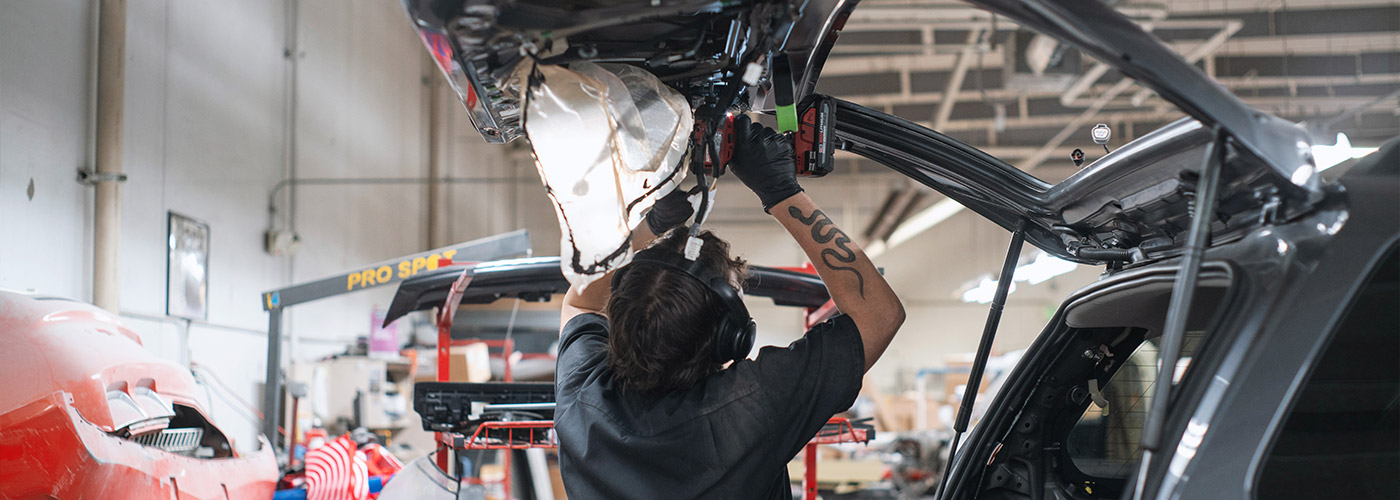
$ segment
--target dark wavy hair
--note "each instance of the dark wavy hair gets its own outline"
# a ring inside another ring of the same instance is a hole
[[[605,311],[610,325],[607,362],[624,389],[650,396],[688,389],[723,366],[713,360],[715,330],[725,312],[724,306],[705,285],[679,271],[654,265],[643,265],[627,272],[613,289]],[[729,244],[707,230],[697,235],[705,242],[697,260],[721,276],[735,276],[741,284],[747,275],[746,261],[729,256]],[[652,246],[681,253],[688,238],[688,227],[681,226],[660,237]]]

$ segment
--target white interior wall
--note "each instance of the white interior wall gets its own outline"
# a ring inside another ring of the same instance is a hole
[[[0,287],[58,295],[88,298],[91,294],[91,190],[73,181],[76,168],[88,164],[90,83],[91,25],[96,20],[85,1],[71,0],[48,2],[29,1],[0,3],[0,233],[6,243],[0,246]],[[32,181],[33,199],[26,193]],[[53,36],[66,32],[72,36]]]
[[[129,179],[122,187],[121,313],[152,351],[175,362],[199,364],[229,387],[230,397],[214,396],[210,411],[244,450],[254,445],[257,426],[232,399],[260,405],[266,353],[266,316],[259,307],[259,293],[288,283],[332,274],[354,266],[426,249],[426,200],[422,186],[302,186],[297,192],[295,224],[303,243],[294,258],[274,257],[263,251],[269,190],[289,172],[284,156],[288,67],[283,55],[289,2],[277,0],[226,1],[132,0],[128,5],[123,158]],[[91,296],[92,190],[74,181],[75,169],[90,165],[96,4],[93,0],[0,2],[0,235],[0,287],[89,300]],[[298,177],[423,177],[426,173],[425,75],[430,75],[421,46],[397,3],[371,0],[301,0],[299,4],[296,168]],[[166,219],[169,210],[209,222],[211,229],[208,321],[185,322],[164,316]],[[304,360],[343,350],[346,343],[367,332],[370,308],[386,306],[392,291],[386,288],[300,306],[289,314],[286,332],[299,338],[293,356]],[[454,144],[457,157],[478,166],[502,161],[498,150],[486,148],[472,133]],[[458,242],[514,228],[508,220],[472,227],[475,216],[464,216],[452,235]],[[453,97],[444,101],[448,117],[462,114]],[[35,186],[32,201],[25,192],[32,178]],[[509,207],[494,205],[499,213],[512,213]]]
[[[484,236],[524,228],[529,230],[533,249],[537,256],[559,255],[560,232],[552,206],[540,181],[527,144],[523,139],[507,144],[485,144],[455,95],[446,85],[440,85],[439,103],[443,103],[441,134],[441,156],[444,166],[443,176],[460,180],[481,179],[481,182],[457,182],[443,185],[443,217],[447,241],[465,241]]]
[[[422,47],[397,3],[376,1],[302,0],[299,4],[296,133],[296,174],[298,178],[420,178],[426,176],[426,115],[423,80],[427,69]],[[296,187],[294,228],[301,238],[301,247],[293,258],[292,282],[301,282],[338,273],[350,268],[426,250],[426,202],[422,185],[307,185]],[[300,305],[289,310],[289,323],[299,341],[294,354],[298,359],[313,359],[326,350],[342,351],[345,342],[368,334],[372,307],[386,308],[394,290],[390,286]]]

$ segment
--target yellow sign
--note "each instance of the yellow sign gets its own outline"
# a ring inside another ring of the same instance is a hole
[[[426,270],[436,270],[440,259],[451,259],[456,254],[458,250],[448,250],[438,254],[432,254],[428,256],[402,260],[396,263],[383,265],[375,268],[365,269],[359,272],[350,274],[346,277],[346,290],[348,291],[405,279]]]

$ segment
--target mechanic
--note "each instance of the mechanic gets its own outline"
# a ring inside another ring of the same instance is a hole
[[[633,235],[633,248],[643,248],[629,264],[584,289],[571,288],[564,297],[556,381],[556,422],[563,482],[569,499],[792,498],[787,464],[835,413],[849,409],[859,392],[864,372],[881,356],[906,316],[900,301],[867,256],[806,196],[796,179],[791,141],[741,115],[734,122],[738,135],[732,172],[759,197],[765,210],[779,221],[812,261],[842,314],[812,328],[787,347],[764,347],[753,360],[745,359],[752,344],[753,326],[737,292],[744,278],[744,261],[729,256],[729,245],[706,230],[694,242],[685,226],[666,231],[690,218],[692,209],[679,190],[659,201]],[[686,260],[686,247],[703,241],[695,258]]]

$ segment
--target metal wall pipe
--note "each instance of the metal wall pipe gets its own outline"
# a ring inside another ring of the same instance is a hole
[[[442,227],[441,213],[442,189],[438,180],[442,175],[442,161],[440,153],[440,118],[439,77],[434,61],[425,55],[424,90],[426,94],[426,118],[427,122],[426,139],[427,156],[426,154],[428,184],[426,196],[427,210],[427,244],[426,248],[437,248],[446,244],[445,232]]]
[[[99,13],[95,168],[97,172],[94,217],[93,282],[93,303],[109,311],[120,312],[120,288],[119,281],[121,204],[119,178],[122,173],[123,114],[124,104],[124,53],[126,21],[126,0],[101,0]]]
[[[388,178],[285,178],[274,184],[268,195],[268,208],[270,213],[278,214],[277,197],[281,190],[306,185],[393,185],[468,184],[515,184],[536,181],[534,177],[474,177],[404,178],[400,177]]]
[[[284,138],[283,150],[284,176],[288,179],[296,179],[298,174],[297,161],[298,64],[300,53],[298,33],[299,13],[299,0],[291,0],[286,3],[284,31],[284,57],[285,63],[284,86]],[[296,197],[294,191],[289,191],[286,206],[284,229],[296,233]],[[291,266],[295,260],[288,258],[285,278],[289,283],[293,277]],[[276,228],[277,221],[273,219],[270,228]]]

